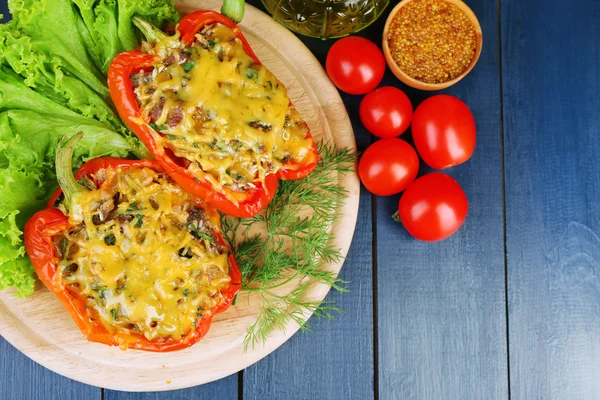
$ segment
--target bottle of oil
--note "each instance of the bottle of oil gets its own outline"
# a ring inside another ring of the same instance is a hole
[[[377,19],[388,5],[389,0],[310,0],[306,1],[296,0],[262,0],[265,6],[275,19],[292,31],[305,35],[324,39],[345,36],[365,28]]]

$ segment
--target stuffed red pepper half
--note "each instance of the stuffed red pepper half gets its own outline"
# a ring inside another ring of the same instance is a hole
[[[168,351],[180,349],[194,344],[206,334],[213,316],[227,309],[241,287],[241,274],[231,253],[220,232],[219,214],[207,208],[202,200],[185,191],[166,174],[160,164],[151,160],[129,160],[107,157],[89,160],[73,178],[71,167],[73,151],[81,135],[76,135],[58,145],[56,161],[57,175],[61,189],[51,199],[48,208],[35,214],[27,223],[24,231],[26,251],[40,279],[62,303],[88,340],[116,346],[152,351]]]
[[[291,103],[284,85],[261,64],[237,26],[225,16],[213,11],[198,11],[183,17],[170,37],[136,16],[133,20],[147,38],[139,50],[119,54],[112,62],[108,72],[110,93],[119,113],[169,175],[186,190],[202,198],[208,203],[227,214],[238,217],[252,217],[267,205],[275,193],[278,179],[299,179],[310,173],[318,163],[318,154],[307,125]]]

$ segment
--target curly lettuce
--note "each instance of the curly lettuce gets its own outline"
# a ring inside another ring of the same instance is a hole
[[[142,1],[122,0],[107,0],[103,1],[93,0],[72,0],[82,18],[84,25],[80,25],[80,32],[85,41],[88,52],[95,64],[101,71],[106,72],[110,63],[116,54],[124,50],[132,50],[139,46],[141,36],[131,22],[131,18],[136,14],[158,26],[166,27],[174,25],[179,19],[179,15],[175,12],[171,2],[160,0],[146,0]]]
[[[0,290],[15,288],[18,296],[30,296],[34,287],[33,269],[24,252],[22,231],[26,221],[37,211],[45,207],[46,202],[57,187],[54,169],[55,146],[63,135],[83,131],[84,137],[77,149],[74,163],[76,168],[88,159],[102,156],[139,157],[147,155],[146,150],[126,128],[115,112],[108,93],[105,74],[110,62],[118,52],[133,49],[139,45],[140,39],[130,20],[135,13],[141,15],[158,25],[172,25],[180,18],[171,0],[9,0],[8,5],[13,20],[0,26]]]

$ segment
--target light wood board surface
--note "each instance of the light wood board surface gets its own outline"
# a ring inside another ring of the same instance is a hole
[[[25,299],[16,298],[11,291],[0,292],[0,334],[18,349],[33,360],[62,375],[89,384],[112,389],[132,391],[151,391],[170,390],[203,384],[232,374],[256,362],[276,349],[299,328],[291,322],[285,332],[276,332],[266,343],[244,353],[243,341],[247,328],[255,321],[260,305],[258,299],[242,295],[235,306],[215,317],[210,331],[204,339],[193,347],[181,351],[168,353],[151,353],[132,350],[125,351],[99,344],[87,342],[63,308],[47,289],[38,283],[34,295]],[[248,5],[240,27],[259,58],[287,87],[289,95],[298,110],[307,122],[315,139],[329,141],[343,147],[356,148],[353,132],[344,106],[335,87],[331,84],[321,66],[310,52],[295,36],[265,14]],[[339,177],[339,184],[347,188],[350,194],[340,212],[341,218],[330,228],[335,237],[335,244],[346,256],[351,241],[357,217],[359,197],[359,182],[355,173]],[[184,0],[175,2],[183,14],[202,9],[219,9],[221,1]],[[310,291],[310,299],[321,300],[326,296],[329,286],[313,285]],[[342,263],[325,266],[333,271],[339,271]]]

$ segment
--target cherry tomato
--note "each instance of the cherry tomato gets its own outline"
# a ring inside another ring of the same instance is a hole
[[[386,138],[378,141],[369,146],[365,151],[362,156],[359,163],[358,170],[359,177],[368,191],[376,195],[385,196],[396,194],[404,190],[415,178],[418,172],[419,165],[419,161],[417,153],[409,144],[402,140],[395,138]]]
[[[457,98],[449,95],[437,95],[427,99],[417,107],[413,116],[412,127],[412,134],[416,149],[423,160],[431,167],[437,169],[443,169],[458,165],[468,160],[474,151],[476,140],[476,128],[473,116],[467,105]]]
[[[385,69],[385,62],[383,54],[379,47],[372,42],[364,38],[356,36],[352,36],[341,39],[334,43],[329,52],[326,59],[326,67],[327,73],[332,82],[341,90],[349,94],[365,94],[375,89],[382,79]]]
[[[418,239],[430,242],[442,240],[454,234],[462,225],[466,218],[468,210],[468,200],[461,186],[450,176],[438,172],[425,175],[414,181],[406,190],[399,202],[399,217],[404,226],[411,235]]]
[[[409,127],[412,116],[412,105],[406,94],[401,90],[390,86],[386,86],[377,89],[364,97],[360,105],[360,117],[363,124],[369,132],[376,136],[383,138],[395,137],[401,135]]]

